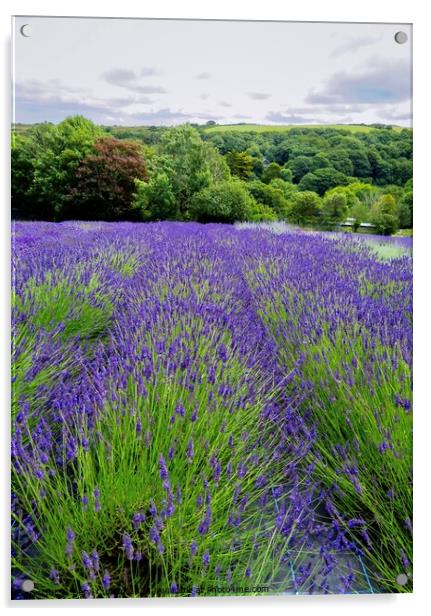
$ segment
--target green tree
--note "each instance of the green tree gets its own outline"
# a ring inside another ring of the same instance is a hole
[[[359,200],[354,191],[351,187],[355,184],[350,184],[345,186],[337,186],[326,191],[325,198],[330,197],[336,195],[343,195],[345,198],[348,212],[359,203]]]
[[[413,227],[413,190],[406,190],[398,205],[398,213],[400,228],[409,229]]]
[[[253,171],[254,165],[254,160],[252,156],[246,152],[230,152],[226,154],[226,161],[229,167],[231,174],[238,177],[243,180],[247,180],[251,175]]]
[[[102,129],[81,116],[73,116],[65,120],[56,126],[45,127],[40,131],[36,131],[33,137],[35,142],[36,156],[34,163],[34,173],[31,186],[28,191],[30,198],[34,200],[35,207],[49,217],[57,219],[62,218],[64,206],[76,181],[76,171],[83,158],[92,153],[95,141],[104,134]]]
[[[160,172],[152,177],[148,183],[137,179],[135,181],[135,192],[133,196],[133,207],[139,213],[139,217],[144,221],[155,220],[175,219],[178,218],[178,210],[177,203],[173,189],[168,176],[166,173]]]
[[[317,193],[310,191],[303,191],[294,195],[290,212],[289,219],[294,223],[302,225],[308,225],[317,223],[321,213],[321,199]]]
[[[299,183],[302,178],[308,173],[314,169],[313,158],[310,156],[306,156],[300,155],[289,161],[288,165],[292,172],[293,178],[293,182]]]
[[[286,182],[291,183],[293,182],[293,175],[292,171],[289,167],[285,166],[281,169],[280,175],[281,179]]]
[[[170,129],[164,133],[161,139],[158,154],[151,160],[149,172],[151,178],[161,173],[166,174],[177,204],[178,218],[185,219],[189,218],[189,210],[193,196],[215,182],[223,182],[230,177],[229,168],[224,158],[220,155],[212,144],[202,140],[198,131],[189,125],[184,125]]]
[[[350,215],[353,220],[353,227],[354,231],[357,231],[362,223],[366,222],[370,222],[370,211],[365,204],[358,200],[357,201],[350,211]]]
[[[259,181],[258,180],[246,183],[246,186],[255,201],[268,207],[275,213],[278,219],[283,220],[288,217],[290,210],[290,206],[289,202],[285,197],[282,190],[277,186],[272,185],[275,182],[283,182],[279,179],[275,179],[269,185]]]
[[[14,217],[29,217],[38,218],[38,214],[43,214],[35,210],[33,201],[28,194],[33,181],[34,171],[35,148],[33,141],[27,137],[18,135],[13,137],[12,141],[11,158],[11,206]]]
[[[370,220],[375,225],[378,232],[385,235],[389,235],[395,232],[399,227],[396,203],[394,197],[389,194],[383,194],[380,198],[373,206],[370,213]]]
[[[352,162],[349,157],[348,153],[345,149],[337,148],[326,152],[326,156],[331,166],[338,171],[348,176],[353,176],[354,172],[354,167]]]
[[[209,185],[193,196],[190,207],[190,212],[193,219],[202,222],[219,222],[230,223],[247,220],[253,211],[254,201],[249,194],[243,182],[232,179]]]
[[[276,178],[271,181],[269,185],[270,187],[275,189],[280,190],[287,202],[290,202],[294,194],[298,193],[298,186],[280,178]]]
[[[278,218],[274,211],[269,207],[261,203],[254,202],[251,209],[249,214],[247,220],[251,222],[273,222],[278,220]]]
[[[277,178],[281,178],[282,174],[282,169],[279,164],[275,163],[276,162],[271,162],[264,170],[262,176],[262,182],[269,184],[272,180]]]
[[[322,219],[327,224],[331,224],[343,221],[346,217],[348,209],[346,195],[341,192],[334,192],[331,194],[326,194],[322,201]]]
[[[299,183],[299,189],[303,191],[310,191],[315,192],[321,196],[329,189],[336,186],[345,185],[349,183],[348,177],[332,168],[321,168],[306,174]]]

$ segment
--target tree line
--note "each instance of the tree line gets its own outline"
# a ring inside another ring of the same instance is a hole
[[[401,228],[412,228],[413,207],[412,190],[412,132],[406,129],[399,131],[377,128],[367,132],[353,133],[349,130],[318,127],[265,132],[224,130],[215,132],[187,124],[177,127],[119,128],[98,126],[81,116],[73,116],[56,125],[47,123],[33,126],[12,134],[12,213],[17,218],[54,220],[81,219],[152,221],[162,219],[208,222],[261,221],[284,220],[297,224],[329,228],[349,218],[356,229],[364,222],[371,223],[379,233],[390,234]]]

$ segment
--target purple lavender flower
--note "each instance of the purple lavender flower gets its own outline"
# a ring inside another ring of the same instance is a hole
[[[165,480],[169,478],[169,475],[165,460],[164,459],[163,455],[160,455],[159,460],[159,466],[160,478],[161,480]]]
[[[175,411],[176,414],[182,417],[186,416],[185,415],[185,411],[184,407],[182,403],[178,403],[176,406]]]
[[[111,577],[107,569],[106,571],[105,569],[102,580],[102,584],[105,590],[109,590],[111,582]]]
[[[131,538],[127,535],[123,535],[122,541],[122,545],[127,559],[129,560],[133,560],[134,553],[134,549]]]
[[[194,439],[190,438],[188,443],[186,452],[187,458],[189,461],[190,462],[192,461],[194,456],[194,451],[193,440]]]
[[[133,521],[134,529],[137,530],[139,529],[141,525],[145,520],[145,514],[142,512],[135,512],[133,516]]]
[[[191,557],[193,557],[196,555],[198,546],[195,540],[193,540],[191,544],[190,551]]]
[[[89,569],[90,571],[93,567],[93,563],[87,552],[83,551],[82,554],[82,562],[85,568]]]
[[[98,552],[94,549],[93,549],[90,556],[91,556],[91,559],[94,570],[97,572],[99,571],[99,565],[100,567],[99,561],[99,557]]]

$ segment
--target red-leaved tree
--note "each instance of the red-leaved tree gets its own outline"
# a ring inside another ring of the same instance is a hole
[[[140,144],[133,141],[117,139],[112,137],[101,137],[94,143],[94,153],[88,155],[83,158],[76,171],[76,182],[69,195],[67,210],[67,218],[94,220],[132,220],[137,217],[132,205],[132,196],[135,189],[134,179],[148,180],[146,165]]]

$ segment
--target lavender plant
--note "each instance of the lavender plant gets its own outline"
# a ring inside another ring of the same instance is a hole
[[[288,236],[276,235],[265,229],[236,229],[227,225],[71,223],[15,223],[14,250],[12,484],[12,564],[16,597],[28,596],[20,589],[23,578],[34,581],[33,598],[119,597],[218,594],[225,588],[250,586],[255,592],[360,592],[359,560],[346,560],[345,554],[365,554],[377,588],[393,590],[397,573],[411,570],[411,436],[410,377],[411,355],[411,258],[380,262],[368,247],[291,230]]]

